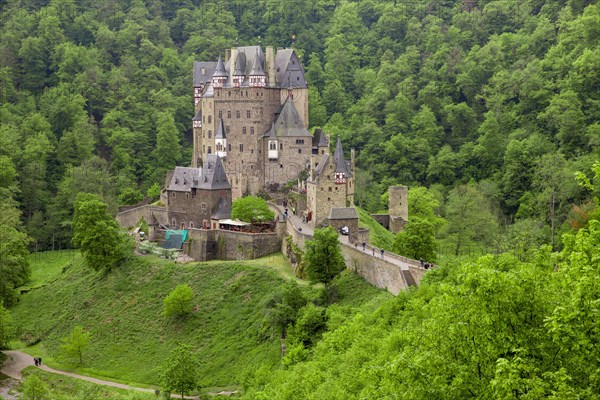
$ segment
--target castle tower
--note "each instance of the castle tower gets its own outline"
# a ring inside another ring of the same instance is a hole
[[[241,52],[237,54],[237,57],[235,63],[235,68],[232,76],[233,80],[233,87],[238,88],[242,85],[245,77],[245,68],[246,60],[245,53]]]
[[[390,231],[395,234],[403,230],[405,225],[408,221],[408,186],[393,186],[389,188],[389,202],[388,206],[390,218]]]

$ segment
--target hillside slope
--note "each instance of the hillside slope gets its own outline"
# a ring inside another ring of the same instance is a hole
[[[178,343],[187,343],[193,346],[201,363],[200,384],[204,387],[234,387],[240,384],[249,373],[260,368],[270,370],[280,364],[280,339],[265,320],[266,304],[285,282],[280,271],[288,265],[280,255],[246,262],[213,262],[179,265],[153,257],[139,257],[130,265],[107,276],[98,275],[85,267],[77,254],[73,252],[73,257],[65,259],[63,271],[57,279],[55,273],[52,281],[23,295],[21,301],[13,310],[15,318],[20,324],[20,338],[25,345],[33,345],[23,350],[42,356],[46,363],[61,369],[73,369],[77,367],[60,357],[60,338],[66,336],[73,326],[80,325],[92,332],[92,341],[84,356],[84,365],[76,368],[78,372],[137,384],[158,385],[159,369],[172,348]],[[372,287],[351,273],[345,273],[337,280],[338,292],[337,306],[346,315],[352,315],[358,307],[372,308],[389,298],[389,294]],[[194,310],[191,316],[181,320],[161,316],[163,299],[175,286],[187,282],[194,290]],[[310,287],[302,287],[308,298],[318,297],[318,292]],[[34,263],[34,269],[43,268],[43,257]],[[49,267],[56,269],[56,263],[48,263]]]

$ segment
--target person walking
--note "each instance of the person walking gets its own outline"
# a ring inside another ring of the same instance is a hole
[[[384,250],[382,247],[380,251],[381,255],[382,260],[384,257]]]
[[[366,251],[366,241],[363,240],[362,245],[363,251]]]

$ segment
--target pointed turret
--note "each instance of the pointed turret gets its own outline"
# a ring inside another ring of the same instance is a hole
[[[233,87],[240,87],[243,82],[245,78],[246,60],[245,53],[239,52],[236,59],[235,66],[233,74]]]
[[[212,83],[214,88],[221,88],[224,86],[228,76],[221,56],[219,54],[219,57],[215,71],[213,74],[212,79]]]
[[[216,152],[219,157],[223,158],[227,158],[227,146],[226,131],[224,125],[223,119],[220,119],[215,137],[215,142]]]
[[[262,65],[259,55],[258,49],[257,48],[252,68],[249,77],[250,87],[266,87],[266,74]]]
[[[344,157],[342,145],[340,136],[338,138],[334,154],[335,172],[335,183],[345,183],[348,177],[352,175],[348,164]]]

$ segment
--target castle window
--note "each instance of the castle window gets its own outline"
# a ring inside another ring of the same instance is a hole
[[[304,144],[304,139],[296,139],[296,144]]]
[[[212,116],[209,115],[208,118],[208,122],[209,124],[212,123]]]
[[[283,164],[280,164],[280,168],[283,168]]]
[[[246,134],[246,127],[243,127],[242,129],[242,133],[245,134]]]
[[[277,150],[277,143],[273,141],[269,143],[269,149],[272,150]]]
[[[231,144],[228,144],[228,151],[231,151],[232,147],[231,148]]]
[[[201,203],[201,209],[205,210],[207,206],[206,203]]]
[[[298,150],[298,154],[301,154],[302,153],[302,149],[300,147]]]
[[[211,146],[208,146],[208,154],[212,154],[212,150]]]
[[[243,144],[239,144],[239,151],[242,152],[244,151],[243,146]]]
[[[247,118],[251,118],[251,111],[249,110],[246,111],[246,116]]]
[[[280,143],[280,150],[283,150],[283,143]]]
[[[250,127],[250,134],[254,134],[254,127]]]
[[[251,149],[251,154],[255,153],[254,152],[254,149]]]
[[[223,110],[219,111],[219,118],[222,119],[222,111]]]
[[[335,188],[336,192],[338,189],[337,185]]]
[[[328,196],[327,201],[331,201],[331,198],[329,197]]]
[[[227,110],[227,118],[231,118],[232,116],[230,109],[228,112]]]
[[[212,136],[212,131],[210,130],[208,130],[208,138],[211,138]]]
[[[172,198],[175,198],[176,197],[176,193],[174,192],[172,192]]]
[[[328,187],[328,191],[331,192],[332,191],[332,187]]]
[[[190,220],[189,226],[190,228],[194,228],[194,223],[191,221]]]
[[[236,112],[236,118],[240,118],[240,112],[238,109]]]
[[[186,198],[189,198],[189,193],[186,193]]]

